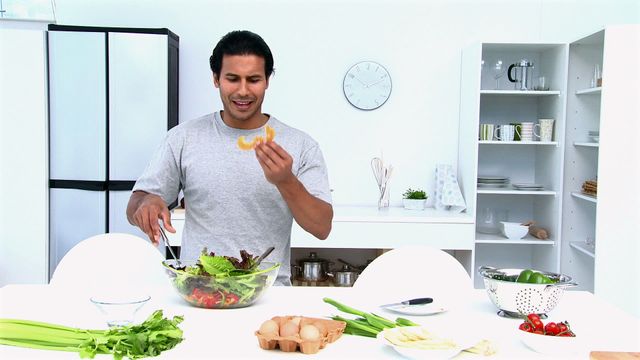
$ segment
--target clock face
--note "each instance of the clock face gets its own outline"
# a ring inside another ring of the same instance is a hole
[[[391,93],[392,85],[391,78],[387,70],[381,65],[375,62],[369,61],[363,61],[352,66],[347,72],[343,81],[343,88],[344,94],[348,101],[354,106],[359,109],[366,110],[372,110],[380,107],[387,101]]]

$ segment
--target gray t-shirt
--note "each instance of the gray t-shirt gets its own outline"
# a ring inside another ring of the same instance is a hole
[[[140,190],[161,196],[167,204],[176,200],[180,190],[183,190],[186,210],[180,257],[184,260],[197,259],[204,247],[218,255],[240,257],[239,251],[243,249],[257,256],[272,245],[276,248],[266,260],[282,263],[276,283],[290,285],[290,240],[293,217],[291,211],[275,186],[267,181],[254,152],[240,150],[237,146],[237,138],[244,135],[248,142],[258,135],[265,136],[265,127],[249,130],[231,128],[224,123],[219,111],[181,124],[171,129],[150,163],[136,183],[133,190]],[[266,124],[275,129],[275,141],[293,157],[292,171],[310,194],[331,204],[331,197],[326,166],[319,146],[308,134],[284,124],[271,116]]]

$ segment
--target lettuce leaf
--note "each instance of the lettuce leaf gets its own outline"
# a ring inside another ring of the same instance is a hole
[[[220,275],[228,275],[230,271],[235,270],[235,266],[228,260],[222,256],[213,256],[202,254],[199,259],[200,264],[207,273],[213,276]]]

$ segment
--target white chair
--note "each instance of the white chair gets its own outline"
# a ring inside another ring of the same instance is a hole
[[[457,259],[442,250],[426,246],[407,246],[391,250],[379,256],[365,268],[354,284],[354,289],[361,293],[371,297],[375,297],[378,304],[392,303],[415,298],[430,297],[447,307],[456,306],[460,301],[468,297],[473,286],[469,275]]]
[[[168,281],[162,265],[164,258],[158,248],[154,247],[149,241],[130,234],[118,233],[108,233],[94,236],[84,240],[74,246],[61,260],[55,270],[50,282],[54,286],[62,286],[91,291],[128,288],[147,288],[157,286],[167,285]]]

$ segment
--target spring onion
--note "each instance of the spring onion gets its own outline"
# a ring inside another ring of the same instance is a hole
[[[399,326],[418,326],[420,325],[404,318],[398,318],[394,321],[393,321],[372,313],[367,313],[353,308],[329,298],[323,298],[323,301],[334,306],[339,310],[346,313],[358,316],[356,319],[348,319],[337,315],[332,317],[333,320],[344,321],[346,325],[344,333],[353,335],[371,337],[376,337],[379,332],[387,328],[393,328]]]

